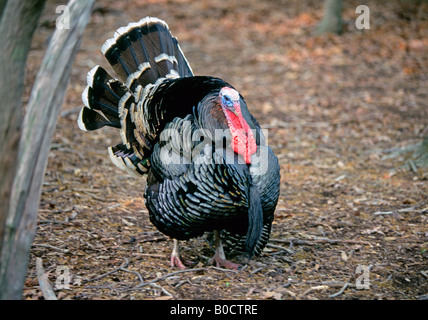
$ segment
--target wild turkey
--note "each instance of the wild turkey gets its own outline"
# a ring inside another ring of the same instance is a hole
[[[79,128],[85,131],[95,130],[105,126],[119,128],[122,143],[108,148],[111,160],[117,166],[137,176],[147,175],[145,194],[145,202],[151,222],[164,234],[174,239],[174,246],[171,256],[171,266],[185,267],[180,258],[179,241],[201,236],[205,233],[213,234],[216,251],[209,263],[236,269],[239,265],[226,260],[225,254],[233,251],[242,252],[249,258],[260,253],[268,241],[279,193],[279,167],[277,158],[267,144],[259,124],[249,111],[243,97],[231,85],[220,79],[207,76],[195,76],[176,39],[172,36],[166,23],[158,18],[147,17],[137,22],[118,29],[113,38],[106,41],[101,50],[119,77],[115,79],[99,66],[94,67],[88,74],[86,88],[82,96],[84,104],[78,119]]]

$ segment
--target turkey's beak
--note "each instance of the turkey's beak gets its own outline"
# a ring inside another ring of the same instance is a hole
[[[239,114],[240,108],[240,104],[239,100],[233,100],[233,104],[232,106],[228,108],[228,110],[239,118],[240,118],[240,112]]]
[[[232,113],[238,117],[240,117],[235,106],[235,103],[233,107],[229,109]]]

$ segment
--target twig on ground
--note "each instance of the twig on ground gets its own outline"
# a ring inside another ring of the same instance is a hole
[[[319,283],[322,285],[327,285],[331,287],[342,287],[347,283],[349,288],[354,287],[355,287],[355,284],[350,283],[350,281],[346,282],[342,281],[337,281],[331,280],[333,281],[323,281]],[[316,282],[308,281],[307,283],[318,283]]]
[[[111,199],[106,199],[99,197],[95,195],[90,192],[83,190],[79,191],[82,192],[90,196],[95,200],[103,202],[114,202],[117,200]]]
[[[350,282],[350,280],[348,280],[338,292],[333,294],[329,295],[330,298],[333,298],[338,296],[342,294],[347,288]]]
[[[264,269],[262,268],[264,267],[260,267],[250,272],[250,274],[254,274]]]
[[[311,245],[322,244],[326,243],[331,244],[345,243],[354,244],[362,244],[371,245],[371,243],[366,241],[359,240],[343,239],[335,239],[323,238],[319,237],[321,238],[308,239],[306,240],[294,238],[284,239],[270,239],[271,242],[286,243],[290,243],[304,245]]]
[[[41,247],[48,248],[60,251],[66,253],[70,251],[66,249],[61,249],[61,248],[46,244],[32,244],[33,247]]]
[[[150,286],[151,286],[162,291],[165,295],[172,296],[174,295],[172,294],[166,290],[166,289],[159,285],[154,283],[151,283]]]
[[[52,285],[49,280],[45,272],[43,267],[43,263],[41,258],[36,258],[36,271],[40,289],[42,293],[45,300],[58,300],[54,292]]]
[[[137,241],[142,243],[149,242],[155,242],[166,241],[169,239],[163,235],[158,235],[160,236],[147,237],[147,236],[140,239],[137,239]]]
[[[193,269],[187,269],[181,270],[167,274],[158,278],[156,278],[154,279],[138,285],[133,288],[129,289],[131,290],[140,288],[151,284],[165,279],[169,277],[173,276],[177,274],[188,272],[197,272],[207,270],[204,268],[195,268]]]
[[[415,209],[415,207],[408,207],[410,208],[405,208],[392,211],[377,211],[372,214],[375,215],[386,215],[399,213],[404,212],[410,212],[423,213],[428,211],[428,208],[420,209]]]
[[[90,196],[91,197],[95,200],[103,202],[116,202],[116,200],[114,199],[107,199],[99,197],[92,192],[98,192],[98,190],[92,190],[88,191],[87,189],[78,188],[74,188],[73,191],[78,192],[80,192]]]
[[[66,224],[71,225],[71,223],[70,222],[54,220],[40,220],[36,223],[41,224]]]
[[[293,255],[295,252],[293,250],[280,246],[269,243],[268,242],[267,247],[276,248],[274,249],[279,249],[286,252],[291,255]]]
[[[304,296],[313,291],[319,291],[326,290],[330,287],[326,285],[318,285],[320,286],[315,286],[310,288],[300,295],[303,296]]]
[[[129,263],[128,259],[126,258],[124,258],[125,262],[119,267],[111,271],[96,277],[91,279],[85,280],[82,281],[82,285],[83,284],[90,282],[95,281],[110,275],[118,271],[127,267]]]
[[[119,270],[122,271],[136,274],[138,277],[141,283],[144,283],[144,281],[141,274],[139,272],[127,269],[124,267],[120,267]]]
[[[207,268],[214,269],[220,271],[227,272],[231,272],[238,273],[238,270],[228,269],[218,267],[214,266],[211,266]]]
[[[137,255],[146,257],[159,258],[165,258],[165,255],[157,254],[144,253],[140,253]]]
[[[191,286],[192,284],[188,278],[186,280],[182,280],[178,282],[174,285],[175,288],[179,288],[181,286],[186,283],[189,283]]]

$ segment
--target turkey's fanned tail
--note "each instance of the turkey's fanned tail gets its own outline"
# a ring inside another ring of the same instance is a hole
[[[128,26],[119,28],[115,33],[114,37],[106,41],[101,50],[115,71],[128,88],[133,92],[137,92],[139,84],[143,88],[148,84],[153,84],[160,78],[171,78],[191,76],[193,75],[192,69],[183,54],[176,38],[173,37],[166,23],[158,18],[146,17],[138,22],[129,24]]]
[[[121,80],[114,79],[102,67],[97,66],[88,73],[87,80],[87,86],[82,95],[84,106],[79,114],[78,121],[79,128],[85,131],[91,131],[107,126],[119,128],[122,143],[109,148],[110,158],[115,165],[131,173],[142,174],[146,173],[150,167],[149,159],[153,146],[150,139],[137,129],[135,116],[138,101],[143,101],[142,95],[147,94],[146,87],[154,85],[159,79],[185,77],[194,75],[183,53],[176,38],[172,36],[166,23],[158,18],[147,17],[139,21],[118,29],[112,38],[106,41],[101,50]]]

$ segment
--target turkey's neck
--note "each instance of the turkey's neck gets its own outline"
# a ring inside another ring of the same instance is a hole
[[[215,133],[215,130],[226,130],[229,128],[228,125],[227,120],[222,109],[218,104],[218,95],[211,95],[206,97],[205,97],[201,103],[198,107],[198,111],[197,115],[198,121],[201,127],[202,128],[207,129],[211,132]]]

